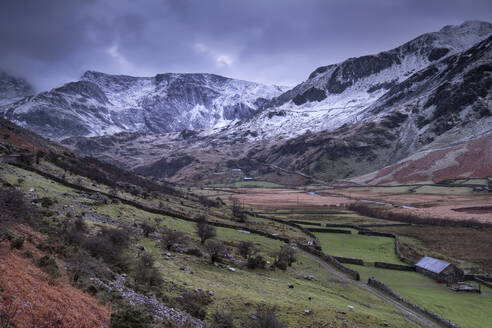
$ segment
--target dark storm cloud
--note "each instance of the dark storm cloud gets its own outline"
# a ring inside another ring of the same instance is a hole
[[[346,0],[342,1],[288,0],[149,0],[145,1],[73,0],[1,0],[0,5],[0,68],[29,79],[40,89],[47,89],[78,78],[84,71],[89,69],[112,73],[149,76],[164,72],[211,72],[232,77],[277,84],[294,84],[305,79],[310,72],[319,66],[341,61],[347,58],[389,49],[428,31],[435,31],[448,24],[459,24],[468,19],[492,20],[492,1],[450,0],[427,1],[409,0]]]

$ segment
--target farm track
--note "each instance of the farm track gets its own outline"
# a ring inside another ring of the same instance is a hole
[[[297,248],[298,251],[309,257],[317,262],[321,265],[328,271],[332,274],[346,282],[350,283],[359,287],[369,292],[383,300],[385,302],[394,306],[408,315],[408,319],[424,327],[444,327],[433,320],[422,314],[412,309],[392,298],[362,282],[351,279],[344,274],[334,268],[324,261],[318,257],[307,252],[301,249]]]

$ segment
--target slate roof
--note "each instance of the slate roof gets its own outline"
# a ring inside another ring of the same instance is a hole
[[[416,263],[416,266],[432,272],[437,274],[441,273],[444,269],[450,265],[452,265],[448,262],[444,261],[430,257],[425,256],[427,257],[423,257],[420,261]]]

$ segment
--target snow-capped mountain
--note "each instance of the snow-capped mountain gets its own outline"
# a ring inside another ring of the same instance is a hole
[[[492,135],[492,35],[467,49],[445,56],[395,82],[382,96],[371,102],[359,112],[357,120],[350,121],[341,126],[316,132],[312,125],[305,123],[304,128],[312,130],[290,138],[282,138],[282,132],[294,134],[293,129],[287,126],[278,134],[265,139],[265,131],[258,129],[258,123],[268,124],[270,120],[283,119],[293,125],[297,122],[290,113],[276,107],[265,109],[246,122],[238,122],[213,134],[201,132],[158,135],[132,135],[124,134],[112,137],[67,140],[67,144],[90,155],[100,157],[147,175],[153,175],[178,180],[199,179],[225,165],[243,168],[256,177],[264,173],[264,163],[328,181],[339,178],[349,178],[374,171],[397,162],[422,151],[432,151],[458,144],[463,144]],[[487,161],[477,170],[468,166],[467,173],[480,172],[492,172],[492,161]],[[437,173],[441,165],[453,165],[451,156],[449,161],[443,160],[436,163],[427,160]],[[407,179],[427,178],[426,174],[411,176]],[[440,150],[432,154],[444,154]],[[458,149],[468,149],[464,146]]]
[[[9,104],[17,101],[27,96],[34,94],[34,90],[28,82],[22,78],[14,77],[5,72],[0,71],[0,106]]]
[[[365,117],[364,112],[393,87],[401,83],[420,70],[445,58],[466,50],[492,34],[492,24],[487,22],[469,21],[457,26],[447,26],[436,32],[424,34],[394,49],[377,54],[348,59],[341,63],[320,67],[310,74],[307,80],[270,101],[264,106],[264,110],[240,127],[244,131],[256,131],[258,138],[277,136],[294,137],[309,131],[333,130],[347,123],[355,123]]]
[[[236,80],[209,74],[162,74],[147,78],[111,75],[89,71],[80,80],[0,108],[6,118],[50,138],[61,139],[70,137],[63,143],[88,155],[95,156],[141,173],[176,180],[200,180],[205,176],[216,178],[215,172],[224,167],[240,167],[258,176],[265,173],[265,164],[325,180],[354,177],[386,167],[422,151],[431,151],[456,144],[469,142],[492,135],[492,23],[471,21],[457,26],[447,26],[437,32],[425,34],[394,49],[374,55],[351,58],[341,63],[318,68],[302,83],[286,92],[283,88]]]
[[[79,81],[66,84],[59,88],[30,97],[0,108],[5,118],[47,137],[58,139],[75,136],[96,136],[124,132],[161,133],[186,129],[195,129],[221,127],[232,121],[249,118],[263,103],[285,91],[285,88],[232,79],[212,74],[159,74],[153,77],[136,77],[105,74],[88,70]]]

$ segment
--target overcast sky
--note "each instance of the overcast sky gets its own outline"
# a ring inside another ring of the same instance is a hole
[[[393,48],[423,33],[437,30],[446,25],[455,25],[471,19],[492,21],[492,0],[342,0],[338,1],[324,0],[134,0],[0,0],[0,69],[27,78],[39,90],[45,90],[78,79],[85,70],[96,70],[109,73],[148,76],[168,72],[209,72],[235,78],[282,85],[294,85],[304,80],[317,67],[342,61],[347,58],[373,53]]]

